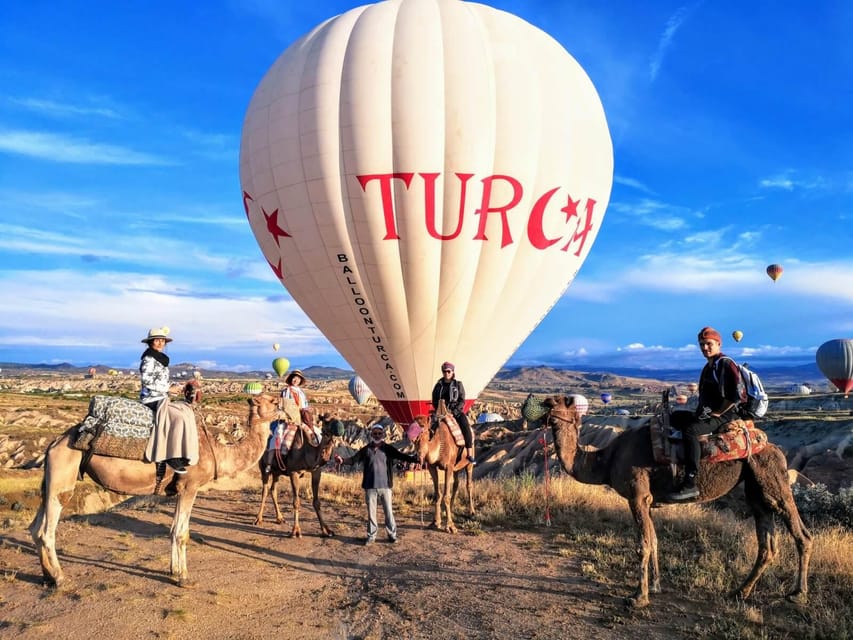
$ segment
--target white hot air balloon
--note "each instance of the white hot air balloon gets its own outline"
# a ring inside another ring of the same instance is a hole
[[[573,400],[577,415],[581,417],[588,413],[589,405],[588,399],[584,396],[580,394],[573,394],[570,396]]]
[[[356,8],[322,23],[290,46],[264,75],[249,104],[242,132],[240,171],[245,213],[267,262],[301,308],[363,379],[394,420],[403,424],[431,409],[431,392],[443,360],[452,361],[467,390],[466,411],[488,382],[566,290],[588,254],[601,227],[613,179],[612,145],[601,101],[587,74],[555,39],[514,15],[480,4],[451,0],[389,0]]]
[[[348,384],[348,389],[353,398],[360,405],[364,405],[370,397],[372,392],[364,380],[357,375],[355,375],[350,380]]]

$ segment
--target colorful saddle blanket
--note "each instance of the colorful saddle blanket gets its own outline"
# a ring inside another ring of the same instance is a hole
[[[76,430],[76,436],[70,446],[85,452],[91,450],[93,454],[132,459],[143,459],[146,446],[154,425],[154,412],[140,402],[121,397],[105,396],[94,396],[90,402],[88,414]]]
[[[751,420],[735,419],[725,425],[724,429],[710,435],[700,436],[701,456],[709,462],[719,462],[746,458],[764,449],[769,441],[766,433],[754,426]],[[681,442],[681,433],[670,428],[668,421],[659,416],[654,416],[650,424],[651,439],[655,461],[660,464],[677,464],[683,462],[683,448]]]
[[[439,419],[442,420],[447,424],[457,446],[462,447],[465,441],[461,428],[455,419],[452,414],[448,413],[443,416]]]

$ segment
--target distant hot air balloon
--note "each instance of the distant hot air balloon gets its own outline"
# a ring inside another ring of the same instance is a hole
[[[263,392],[263,387],[262,383],[258,382],[249,382],[245,384],[243,389],[245,393],[252,395],[257,395]]]
[[[194,379],[198,380],[202,378],[202,372],[199,370],[195,370],[194,369],[193,374]]]
[[[630,412],[629,410],[624,408],[619,408],[621,409],[616,409],[614,413],[615,415],[626,416],[630,416]]]
[[[766,267],[766,271],[767,275],[775,282],[779,278],[783,272],[783,267],[778,264],[772,264]]]
[[[695,394],[698,390],[699,384],[694,382],[695,383],[689,383],[687,386],[688,391],[692,394]]]
[[[586,397],[580,394],[573,394],[568,397],[573,398],[573,402],[578,416],[581,417],[587,414],[589,407],[589,403]]]
[[[602,393],[600,397],[602,401],[605,405],[612,401],[612,395],[609,393]]]
[[[357,375],[355,375],[350,379],[348,387],[350,393],[359,405],[365,404],[371,395],[371,391],[364,381]]]
[[[853,339],[835,339],[823,343],[816,352],[816,361],[819,368],[826,378],[835,385],[838,390],[844,393],[846,397],[853,388]]]
[[[272,346],[274,351],[278,352],[280,348],[280,344],[278,343],[274,343]]]
[[[88,370],[88,377],[93,378],[96,376],[96,368],[94,367],[90,367]]]
[[[742,340],[743,336],[743,332],[739,330],[736,330],[732,332],[732,336],[736,342],[740,342]]]
[[[431,409],[431,391],[443,360],[454,362],[467,391],[466,411],[489,381],[566,290],[588,254],[603,222],[613,180],[612,144],[600,98],[586,73],[554,38],[512,14],[479,3],[441,0],[397,0],[358,7],[328,20],[292,44],[271,67],[258,86],[247,109],[241,140],[240,173],[245,213],[267,263],[310,319],[366,382],[394,421],[405,424]]]
[[[794,384],[789,388],[789,392],[796,395],[807,395],[811,394],[811,388],[804,384]]]
[[[477,418],[477,423],[480,424],[504,421],[504,417],[499,414],[493,413],[480,413]]]
[[[280,357],[276,358],[272,361],[272,368],[279,378],[283,377],[288,370],[290,363],[287,358]]]

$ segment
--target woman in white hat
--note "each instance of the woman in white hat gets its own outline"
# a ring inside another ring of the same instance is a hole
[[[146,450],[146,459],[156,463],[166,463],[178,474],[186,474],[186,465],[196,463],[198,459],[198,435],[194,415],[191,410],[182,409],[179,404],[171,405],[168,398],[171,388],[169,366],[169,357],[164,351],[166,344],[171,341],[168,326],[150,330],[142,342],[149,346],[142,354],[139,370],[141,379],[140,401],[151,409],[155,415],[155,426]]]

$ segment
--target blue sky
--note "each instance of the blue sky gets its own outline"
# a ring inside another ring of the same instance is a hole
[[[238,157],[243,116],[258,81],[289,43],[322,21],[362,3],[213,0],[204,3],[33,1],[0,7],[0,297],[0,362],[136,365],[147,329],[168,324],[176,341],[169,347],[174,361],[232,370],[268,369],[274,342],[295,366],[347,365],[287,295],[261,255],[242,210]],[[508,363],[701,368],[695,337],[702,325],[714,325],[726,338],[724,352],[753,361],[809,363],[822,341],[853,335],[853,84],[853,5],[845,0],[760,2],[503,1],[486,3],[515,14],[553,35],[582,64],[600,93],[614,141],[615,173],[611,202],[597,241],[573,285]],[[786,271],[775,284],[764,273],[767,263],[781,263]],[[727,337],[735,328],[745,332],[741,344]]]

